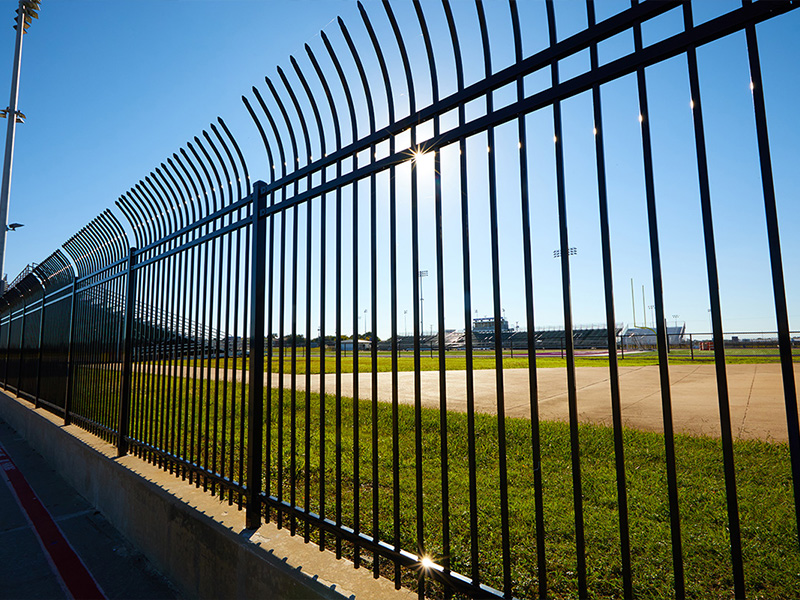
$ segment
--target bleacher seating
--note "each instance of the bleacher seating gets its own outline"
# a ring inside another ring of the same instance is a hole
[[[606,328],[598,327],[578,328],[573,330],[574,345],[576,349],[606,349],[608,345],[608,334]],[[559,349],[564,347],[565,339],[565,333],[563,329],[548,329],[534,331],[535,345],[537,349]],[[527,349],[529,340],[527,331],[509,330],[502,332],[501,343],[503,348]],[[495,336],[493,332],[472,332],[472,341],[474,350],[491,350],[495,348]],[[447,350],[463,350],[465,346],[465,333],[461,331],[450,331],[445,334],[444,344]],[[419,344],[422,349],[439,349],[439,334],[420,336]],[[397,346],[399,351],[410,351],[414,349],[414,336],[397,336]],[[378,351],[391,351],[392,343],[390,339],[379,342]],[[616,336],[620,336],[623,330],[623,326],[616,326],[615,331]]]

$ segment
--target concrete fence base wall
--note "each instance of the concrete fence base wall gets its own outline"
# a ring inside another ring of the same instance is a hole
[[[244,529],[244,513],[202,490],[133,456],[117,458],[115,448],[76,426],[64,426],[58,417],[0,390],[0,417],[25,438],[31,446],[45,458],[60,475],[91,503],[187,597],[194,598],[389,598],[412,598],[408,590],[397,591],[387,579],[374,580],[366,569],[354,569],[348,560],[336,560],[334,556],[271,524],[265,524],[256,531]]]

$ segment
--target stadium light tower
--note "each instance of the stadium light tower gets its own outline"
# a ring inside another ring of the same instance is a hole
[[[8,213],[10,194],[10,185],[16,124],[24,122],[25,116],[18,109],[19,81],[23,33],[26,33],[34,17],[38,19],[40,0],[20,0],[15,21],[16,37],[15,50],[9,106],[4,110],[0,110],[0,116],[8,119],[7,128],[2,185],[0,189],[0,267],[1,291],[5,291],[6,283],[4,275],[6,242],[8,228]]]
[[[428,270],[419,270],[420,288],[420,335],[424,335],[423,303],[424,301],[422,289],[422,284],[423,278],[428,276]]]
[[[570,247],[568,250],[568,255],[570,256],[577,255],[577,248],[575,247]],[[560,258],[561,256],[561,251],[562,250],[558,249],[553,251],[553,258]]]

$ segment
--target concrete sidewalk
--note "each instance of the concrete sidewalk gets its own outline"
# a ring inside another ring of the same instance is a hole
[[[0,444],[51,516],[66,540],[84,564],[106,596],[111,599],[144,599],[179,598],[178,594],[168,581],[152,568],[142,554],[129,545],[112,525],[67,483],[13,430],[0,419]],[[26,515],[6,481],[0,478],[0,599],[52,599],[69,597],[64,589],[64,577],[75,577],[74,573],[59,574],[57,565],[44,550],[34,530],[35,521]]]

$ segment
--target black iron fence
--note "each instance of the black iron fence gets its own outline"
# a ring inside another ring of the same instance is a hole
[[[266,181],[251,182],[245,157],[222,119],[152,171],[115,203],[126,224],[107,210],[6,291],[0,316],[0,370],[4,387],[130,451],[245,507],[248,528],[272,519],[285,528],[424,595],[485,597],[654,594],[744,596],[765,585],[762,572],[748,588],[746,568],[759,566],[750,523],[742,523],[729,402],[724,336],[696,48],[742,31],[749,64],[788,433],[787,502],[794,517],[788,553],[796,556],[800,501],[800,444],[794,371],[756,25],[796,8],[795,1],[751,2],[695,25],[690,2],[640,2],[598,21],[593,1],[586,2],[585,27],[559,38],[553,1],[543,5],[547,42],[539,52],[526,51],[519,5],[511,1],[506,10],[514,59],[508,67],[494,68],[493,34],[482,1],[472,7],[473,30],[459,26],[467,7],[445,1],[434,7],[415,2],[402,27],[390,2],[360,10],[357,42],[340,19],[336,33],[321,32],[322,52],[306,47],[307,59],[243,99],[267,152]],[[715,580],[699,585],[697,533],[685,534],[687,485],[674,430],[648,98],[646,69],[677,57],[682,61],[690,89],[719,418],[722,504],[717,503]],[[662,425],[657,464],[642,471],[621,404],[601,88],[627,76],[635,80],[653,292]],[[520,266],[527,348],[535,350],[533,169],[539,169],[530,119],[543,116],[551,126],[569,420],[561,435],[540,419],[536,351],[527,353],[525,398],[506,390],[502,344],[493,344],[493,415],[475,409],[485,388],[476,384],[479,353],[472,334],[473,298],[484,288],[490,290],[495,339],[502,339],[506,225],[498,215],[514,213],[520,243],[512,260]],[[612,425],[604,430],[606,480],[596,477],[597,460],[587,455],[587,431],[580,423],[573,331],[569,233],[562,104],[577,96],[588,99],[594,125],[593,148],[599,229]],[[464,415],[452,411],[447,343],[454,322],[463,333]],[[640,509],[644,471],[660,473],[654,492],[659,530],[647,530]],[[435,380],[424,379],[424,299],[434,316]],[[666,13],[678,19],[680,30],[645,46],[641,29]],[[341,340],[362,330],[387,332],[389,356]],[[598,46],[620,34],[632,36],[632,48],[613,60],[599,61]],[[411,359],[402,356],[399,340],[409,330],[399,297],[412,301]],[[589,68],[562,80],[558,66],[583,55]],[[482,55],[481,77],[467,84],[465,56]],[[506,415],[509,402],[528,404],[530,418],[523,423]],[[423,299],[424,265],[431,269],[436,292]],[[379,398],[380,371],[388,371],[390,394]],[[400,406],[401,386],[414,390],[411,407]],[[438,409],[423,408],[423,392],[436,394]],[[548,83],[537,88],[528,78],[543,75]],[[456,91],[439,94],[446,79]],[[512,195],[501,183],[514,179]],[[311,343],[333,336],[333,345]]]

